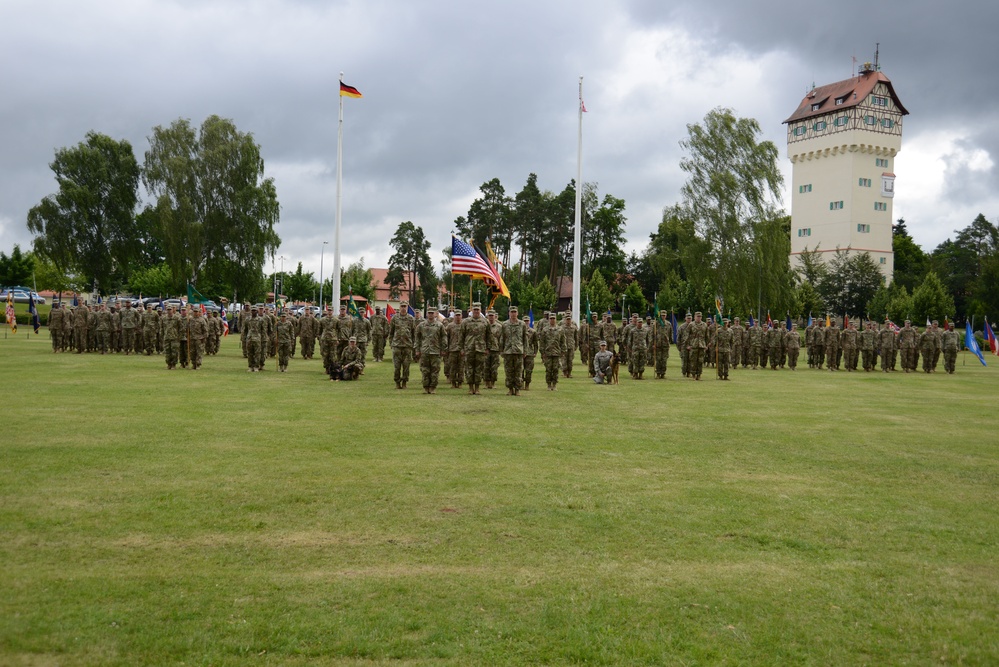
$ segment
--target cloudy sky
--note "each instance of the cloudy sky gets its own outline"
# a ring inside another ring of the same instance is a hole
[[[993,29],[999,25],[999,2],[968,0],[950,5],[922,0],[809,3],[733,0],[709,2],[650,0],[509,0],[489,4],[470,0],[75,0],[0,0],[0,223],[0,250],[31,246],[25,222],[28,209],[56,189],[49,165],[56,149],[77,144],[92,130],[130,141],[141,164],[152,128],[182,117],[199,124],[211,113],[230,118],[261,145],[267,175],[275,179],[282,210],[279,230],[286,271],[299,261],[318,274],[322,241],[333,241],[339,71],[365,98],[344,100],[343,263],[363,257],[367,266],[386,266],[389,237],[404,219],[422,226],[433,243],[432,259],[439,260],[455,218],[466,213],[482,182],[498,177],[512,196],[534,171],[542,188],[559,192],[576,174],[578,78],[584,76],[583,179],[626,201],[628,251],[642,248],[660,220],[662,208],[677,201],[684,176],[678,165],[686,127],[719,105],[756,119],[781,152],[784,175],[790,176],[783,123],[810,87],[845,79],[853,72],[852,57],[871,61],[879,41],[881,65],[909,112],[898,159],[894,218],[905,217],[916,241],[929,251],[980,213],[999,221],[999,87],[994,71],[999,52]]]

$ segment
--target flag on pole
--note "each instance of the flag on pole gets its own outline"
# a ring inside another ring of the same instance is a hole
[[[188,305],[197,304],[202,304],[211,301],[205,297],[189,282],[187,285],[187,295]]]
[[[5,314],[7,323],[10,328],[12,334],[17,334],[17,327],[16,316],[13,304],[13,290],[9,289],[7,291],[7,300]]]
[[[229,328],[229,323],[227,317],[227,312],[223,303],[221,307],[220,317],[222,322],[223,332],[222,336],[228,336],[230,331]]]
[[[495,300],[495,293],[501,294],[509,299],[510,293],[500,273],[500,267],[501,265],[492,249],[490,242],[487,240],[485,245],[486,249],[486,255],[489,259],[489,261],[492,266],[495,277],[494,287],[495,287],[493,300]]]
[[[715,303],[716,312],[715,315],[715,319],[717,324],[721,325],[723,320],[723,300],[720,295],[716,296]]]
[[[411,305],[407,305],[407,312],[410,316],[414,317],[416,316],[416,312],[415,311]]]
[[[34,293],[29,292],[29,312],[31,316],[31,322],[36,336],[39,332],[40,326],[40,320],[33,294]]]
[[[533,329],[534,324],[533,306],[529,306],[528,316],[530,327],[532,327]]]
[[[811,313],[809,313],[808,323],[807,326],[809,327],[813,326],[813,319]]]
[[[786,328],[789,332],[790,331],[792,327],[792,320],[789,314],[790,313],[786,311],[786,320],[785,322]]]
[[[828,328],[831,326],[831,321],[830,316],[827,312],[825,327]]]
[[[369,318],[369,319],[375,315],[375,312],[370,303],[371,302],[368,302],[365,308],[365,317]]]
[[[999,344],[993,331],[986,317],[984,325],[984,333],[991,352],[995,355],[999,355]]]
[[[346,84],[342,81],[340,81],[340,97],[360,98],[364,96],[355,88]]]
[[[749,326],[752,327],[756,326],[752,313],[749,316]]]
[[[982,354],[982,352],[973,334],[970,322],[966,322],[966,331],[965,346],[978,357],[983,366],[987,366],[986,362]]]
[[[362,319],[361,315],[352,294],[352,287],[349,287],[349,292],[347,308],[348,314],[353,317],[360,319]]]
[[[586,302],[586,317],[585,322],[589,322],[591,318],[591,307],[589,297],[587,293]]]
[[[395,314],[395,310],[390,304],[386,304],[385,314],[387,319],[391,320]]]
[[[672,330],[672,341],[675,345],[677,343],[678,329],[677,321],[675,313],[671,311],[670,319]]]
[[[494,284],[498,284],[498,279],[492,266],[476,251],[474,247],[452,235],[452,243],[451,268],[453,274],[469,275],[482,280],[491,280]]]
[[[773,322],[770,313],[769,309],[767,312],[767,328],[772,330],[773,326]]]
[[[845,329],[849,328],[849,319],[848,315],[844,315],[843,322],[843,327],[841,328]]]
[[[896,334],[900,331],[900,327],[893,322],[893,321],[889,319],[889,320],[886,321],[889,328],[892,332]]]

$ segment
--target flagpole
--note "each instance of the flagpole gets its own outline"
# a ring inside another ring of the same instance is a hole
[[[581,271],[580,261],[581,249],[582,185],[582,125],[583,103],[582,95],[583,77],[579,76],[578,126],[577,159],[577,171],[575,205],[575,226],[573,264],[572,315],[572,322],[579,322],[579,317]]]
[[[337,164],[336,199],[334,241],[334,251],[331,300],[338,309],[339,306],[340,295],[341,227],[342,205],[342,148],[343,126],[343,96],[338,85],[339,112],[338,123]],[[342,86],[343,80],[343,73],[341,70],[339,82]]]

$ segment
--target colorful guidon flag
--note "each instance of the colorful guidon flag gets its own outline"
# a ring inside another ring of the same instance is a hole
[[[229,323],[227,317],[227,312],[223,303],[220,314],[223,330],[223,336],[229,336]]]
[[[995,355],[999,355],[999,343],[986,317],[984,325],[984,332],[986,340],[991,352]]]
[[[970,322],[966,322],[966,331],[965,346],[978,357],[983,366],[987,366],[986,362],[982,354],[982,352],[972,331]]]
[[[17,327],[16,316],[13,304],[13,290],[8,289],[7,294],[7,298],[5,314],[7,323],[10,328],[12,334],[17,334]]]
[[[496,284],[500,283],[493,267],[477,252],[473,246],[452,235],[452,250],[451,263],[452,273],[457,274],[467,275],[484,280],[489,280]]]
[[[40,326],[40,319],[33,293],[29,293],[29,312],[31,317],[31,321],[35,335],[39,334]]]

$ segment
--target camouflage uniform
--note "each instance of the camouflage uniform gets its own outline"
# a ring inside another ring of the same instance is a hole
[[[510,318],[500,326],[500,346],[504,361],[505,383],[508,390],[508,395],[519,395],[524,374],[524,358],[528,348],[528,337],[526,324],[519,319],[514,320],[518,313],[518,309],[514,307],[509,308]]]
[[[265,327],[264,320],[259,315],[256,308],[251,308],[248,314],[241,325],[241,330],[245,335],[245,345],[246,357],[248,361],[248,372],[254,372],[260,370],[258,366],[261,356],[261,347],[265,334]]]
[[[381,307],[377,307],[375,315],[371,319],[371,339],[373,350],[373,357],[376,362],[382,362],[384,357],[385,344],[389,325],[389,321],[383,313]]]
[[[415,354],[419,360],[424,392],[430,394],[435,394],[439,378],[442,354],[446,354],[447,348],[447,339],[445,326],[437,316],[437,310],[431,307],[427,309],[428,317],[417,326],[415,338]]]
[[[638,319],[635,327],[630,334],[629,357],[632,360],[631,365],[633,377],[638,380],[643,380],[644,371],[647,364],[647,354],[650,337],[652,330],[645,327],[643,320]]]
[[[416,328],[416,322],[414,317],[408,314],[407,310],[408,302],[402,301],[400,305],[400,310],[395,314],[390,322],[388,334],[393,356],[394,378],[397,389],[405,389],[408,382]]]
[[[858,333],[855,328],[855,325],[851,322],[849,326],[841,331],[840,336],[840,345],[844,359],[844,366],[847,372],[852,372],[856,367],[856,358],[858,347]]]
[[[132,354],[135,344],[135,334],[138,321],[137,315],[130,302],[126,301],[125,307],[121,314],[122,342],[122,346],[126,355]]]
[[[566,378],[570,378],[573,367],[573,363],[578,345],[578,326],[571,320],[571,311],[566,311],[560,326],[564,329],[563,334],[565,341],[565,347],[561,363],[563,373]]]
[[[490,331],[487,319],[481,315],[481,306],[477,301],[473,306],[472,315],[462,321],[459,330],[459,346],[462,352],[463,361],[465,368],[465,379],[469,386],[469,394],[479,394],[479,384],[484,383],[488,350],[488,342]]]
[[[55,304],[50,312],[47,324],[49,330],[53,353],[57,353],[62,351],[62,328],[65,311],[62,309],[61,304]]]
[[[652,351],[656,379],[665,379],[670,350],[670,346],[672,342],[672,328],[671,323],[664,318],[660,318],[660,320],[654,325],[652,333]]]
[[[365,363],[360,349],[356,344],[356,338],[352,336],[348,340],[348,345],[342,352],[340,356],[341,371],[339,379],[348,380],[356,380],[363,372]]]
[[[312,359],[314,355],[316,338],[319,331],[319,320],[316,319],[310,308],[302,318],[299,323],[299,335],[301,342],[301,353],[303,359]]]
[[[535,362],[536,357],[539,351],[539,345],[538,336],[536,330],[530,326],[529,322],[525,322],[525,340],[526,340],[524,361],[523,388],[529,390],[532,379]]]
[[[959,348],[959,337],[952,324],[941,333],[941,344],[944,361],[944,367],[946,372],[950,374],[954,373],[956,369],[956,360]]]
[[[886,323],[883,329],[878,332],[878,346],[881,356],[881,368],[883,372],[894,371],[897,359],[897,344],[896,335],[889,324]]]
[[[554,313],[549,318],[549,323],[539,335],[539,348],[546,370],[546,380],[549,391],[555,391],[557,386],[560,362],[564,355],[566,346],[564,328],[556,326]]]
[[[295,336],[293,321],[288,318],[287,314],[282,314],[281,318],[277,326],[278,352],[278,368],[279,372],[286,372],[290,359],[293,355],[293,347]]]
[[[722,327],[717,330],[715,343],[717,347],[717,376],[722,380],[728,380],[732,354],[733,339],[734,339],[731,326],[728,319],[725,319]]]
[[[933,371],[933,361],[935,352],[939,345],[936,335],[931,328],[927,328],[919,337],[919,346],[923,359],[923,368],[924,372],[929,373]]]
[[[707,324],[700,320],[700,315],[699,311],[688,327],[688,335],[686,345],[690,355],[689,365],[690,367],[689,372],[696,380],[700,380],[703,366],[703,359],[707,343]]]
[[[680,353],[681,361],[681,370],[684,377],[690,377],[690,355],[687,344],[689,337],[689,328],[692,321],[692,316],[687,314],[683,323],[678,326],[677,331],[677,346]],[[608,341],[608,349],[610,349],[610,344]]]
[[[875,350],[878,336],[871,322],[867,322],[864,329],[860,334],[860,347],[864,372],[869,372],[874,370],[875,362]]]
[[[824,333],[825,337],[825,353],[827,361],[827,368],[831,371],[839,371],[841,350],[840,349],[840,332],[836,323],[832,322],[830,327],[826,328]]]
[[[825,328],[821,323],[816,322],[813,332],[813,338],[814,356],[813,360],[815,369],[821,369],[825,361]]]
[[[495,385],[498,379],[498,369],[500,364],[502,353],[502,324],[496,320],[496,312],[491,310],[487,314],[487,319],[489,323],[489,338],[487,359],[485,377],[485,384],[487,389],[495,388]]]
[[[181,322],[180,317],[171,306],[163,320],[163,332],[165,351],[165,360],[168,370],[174,369],[179,362],[181,327]]]
[[[785,337],[785,347],[787,358],[787,363],[791,370],[796,370],[797,363],[800,352],[801,342],[801,338],[797,328],[796,324],[792,324],[791,330],[786,332]]]
[[[74,342],[77,355],[84,352],[87,348],[89,308],[85,305],[81,304],[74,310],[73,317]]]
[[[460,326],[462,322],[462,313],[459,311],[455,313],[454,320],[446,325],[445,330],[447,338],[447,351],[446,374],[451,384],[452,388],[460,388],[464,381],[464,371],[462,350],[460,345],[459,338]]]
[[[356,338],[356,342],[361,354],[361,358],[366,360],[366,354],[371,328],[371,324],[369,320],[362,318],[355,320],[353,324],[354,337]]]
[[[915,358],[918,339],[918,333],[916,329],[912,328],[908,319],[898,334],[898,346],[901,352],[901,362],[903,369],[906,373],[916,370],[916,362]]]
[[[197,308],[194,315],[190,320],[189,324],[190,330],[190,358],[192,369],[197,370],[201,367],[205,350],[205,345],[208,334],[208,326],[207,321]]]

